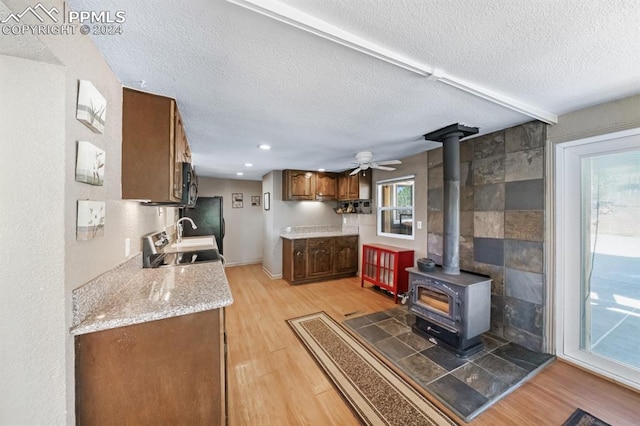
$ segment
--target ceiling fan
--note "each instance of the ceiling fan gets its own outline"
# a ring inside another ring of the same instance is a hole
[[[353,163],[359,166],[351,172],[350,175],[354,175],[369,168],[382,170],[389,171],[395,170],[395,167],[388,167],[388,165],[392,165],[401,164],[401,160],[390,160],[377,162],[373,162],[373,153],[368,151],[365,151],[356,153],[356,162]]]

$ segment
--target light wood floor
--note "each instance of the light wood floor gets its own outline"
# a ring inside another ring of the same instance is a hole
[[[261,269],[261,264],[226,268],[235,304],[226,308],[226,326],[228,338],[228,412],[230,425],[359,425],[347,405],[286,324],[287,319],[323,310],[340,323],[351,313],[370,313],[394,307],[392,300],[370,289],[361,289],[359,277],[312,284],[292,286],[282,280],[271,280]],[[578,406],[612,425],[640,425],[640,394],[587,373],[564,362],[556,361],[521,387],[497,403],[472,421],[471,425],[561,425]]]

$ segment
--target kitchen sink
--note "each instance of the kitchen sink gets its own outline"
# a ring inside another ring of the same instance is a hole
[[[183,266],[192,264],[196,264],[208,262],[214,262],[223,261],[223,257],[219,253],[217,249],[210,249],[208,250],[204,250],[184,251],[172,253],[166,253],[159,257],[155,263],[154,261],[151,267],[164,267]]]
[[[165,253],[174,252],[178,252],[185,251],[185,249],[191,249],[196,247],[205,248],[209,249],[215,247],[215,241],[213,236],[200,236],[198,237],[184,237],[181,242],[175,242],[165,247]]]
[[[216,244],[215,237],[211,235],[188,237],[183,238],[181,242],[176,242],[169,244],[169,239],[165,231],[161,231],[155,233],[149,234],[143,237],[143,268],[150,268],[168,267],[210,262],[222,262],[224,265],[224,258],[219,252]]]

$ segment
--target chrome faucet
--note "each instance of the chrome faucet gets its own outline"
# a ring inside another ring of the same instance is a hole
[[[190,222],[193,229],[197,229],[196,225],[192,219],[188,217],[184,217],[177,220],[176,225],[177,242],[180,243],[182,240],[183,228],[182,221],[186,220]]]

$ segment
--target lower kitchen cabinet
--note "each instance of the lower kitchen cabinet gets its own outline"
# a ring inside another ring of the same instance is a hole
[[[313,238],[305,239],[283,239],[283,278],[293,284],[337,278],[356,275],[358,267],[358,236],[342,236],[338,237]]]
[[[336,238],[335,249],[335,262],[334,269],[337,274],[351,274],[355,275],[357,273],[358,265],[358,236],[347,236],[345,237],[340,237]]]
[[[334,274],[334,256],[335,238],[316,238],[307,240],[307,265],[306,278],[311,279],[329,277]]]
[[[131,425],[154,424],[190,425],[200,424],[215,425],[226,425],[225,347],[224,314],[223,308],[76,336],[75,344],[76,362],[76,421],[78,425]]]

